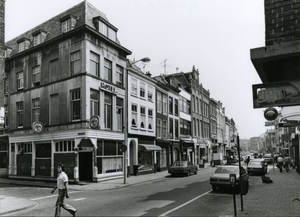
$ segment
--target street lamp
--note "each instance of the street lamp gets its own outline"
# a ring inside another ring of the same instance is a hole
[[[149,57],[145,57],[143,58],[138,60],[131,63],[129,60],[129,64],[126,68],[126,73],[127,73],[126,77],[126,81],[127,85],[125,85],[125,95],[126,105],[125,103],[126,109],[125,108],[126,115],[125,126],[124,131],[125,129],[124,136],[125,144],[127,148],[124,147],[123,157],[124,163],[124,184],[126,184],[127,168],[127,162],[126,155],[126,151],[128,151],[128,116],[128,84],[129,86],[128,79],[128,68],[132,66],[134,64],[138,62],[149,62],[150,60],[150,58]],[[128,154],[127,155],[128,157]]]

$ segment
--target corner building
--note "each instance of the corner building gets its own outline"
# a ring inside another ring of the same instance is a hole
[[[104,14],[90,4],[84,1],[6,43],[6,60],[5,81],[6,85],[4,97],[4,105],[6,114],[5,126],[9,132],[9,154],[8,177],[13,178],[55,179],[56,166],[58,162],[63,163],[70,179],[76,181],[99,181],[123,176],[123,154],[120,147],[124,142],[126,128],[124,126],[125,111],[126,58],[131,52],[127,49],[122,47],[117,37],[117,28],[110,23]]]

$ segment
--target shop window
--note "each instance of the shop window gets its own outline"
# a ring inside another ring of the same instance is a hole
[[[145,171],[149,171],[153,170],[153,161],[152,152],[150,151],[138,151],[138,171],[141,172]]]
[[[75,141],[71,140],[66,140],[62,141],[59,141],[55,142],[55,151],[58,152],[73,152],[74,150],[75,145]]]
[[[18,150],[19,154],[23,154],[32,153],[32,143],[20,143],[22,144],[18,144]]]
[[[51,158],[51,143],[45,143],[43,144],[36,144],[36,158]]]

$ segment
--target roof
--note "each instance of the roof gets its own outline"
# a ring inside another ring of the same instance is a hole
[[[74,29],[84,26],[87,26],[95,30],[97,29],[93,23],[93,18],[99,17],[109,23],[109,22],[105,14],[100,11],[88,2],[84,1],[57,15],[35,27],[10,40],[6,42],[5,46],[10,47],[12,50],[11,56],[18,52],[17,45],[18,47],[18,41],[24,38],[32,39],[32,35],[38,31],[42,31],[47,33],[44,43],[53,39],[61,35],[62,35],[61,30],[61,19],[69,15],[76,18],[76,23]],[[117,38],[116,44],[121,45]],[[33,46],[32,42],[29,48]],[[113,28],[118,30],[115,27]],[[112,26],[114,25],[109,24]]]

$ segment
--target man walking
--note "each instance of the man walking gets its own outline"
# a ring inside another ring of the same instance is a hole
[[[52,195],[57,188],[58,188],[58,196],[55,207],[56,207],[55,212],[55,217],[59,217],[61,212],[61,207],[68,211],[71,214],[75,217],[75,213],[78,211],[75,208],[69,205],[64,202],[64,197],[69,198],[68,191],[68,177],[66,173],[64,171],[64,167],[60,162],[57,166],[58,177],[57,178],[57,186],[51,191]]]

